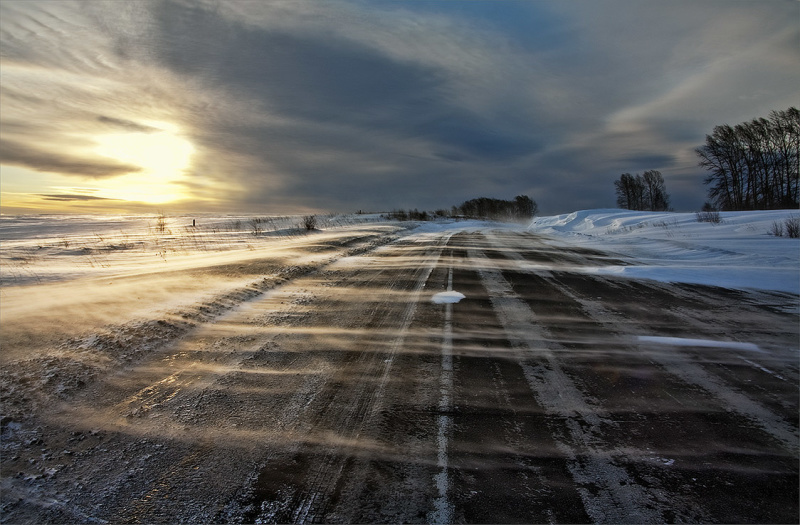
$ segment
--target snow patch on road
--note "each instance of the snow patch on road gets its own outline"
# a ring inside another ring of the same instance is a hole
[[[687,338],[652,336],[638,336],[637,340],[641,342],[647,342],[674,346],[689,347],[721,348],[757,352],[764,353],[756,344],[748,343]]]
[[[432,296],[431,301],[436,304],[452,304],[457,303],[466,297],[465,295],[459,292],[450,290],[449,291],[441,292],[436,294]]]

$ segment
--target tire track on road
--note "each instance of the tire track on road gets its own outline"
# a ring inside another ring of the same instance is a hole
[[[668,510],[659,502],[660,498],[636,483],[626,470],[614,463],[612,447],[605,445],[602,438],[602,426],[615,426],[603,409],[591,401],[563,371],[554,352],[555,343],[547,335],[526,303],[517,296],[500,271],[482,251],[476,248],[468,250],[468,255],[488,292],[494,309],[512,344],[531,357],[520,362],[524,374],[537,401],[551,414],[562,418],[567,430],[569,443],[559,440],[556,445],[569,459],[569,469],[579,489],[587,513],[596,523],[659,523],[664,521],[663,510]]]
[[[692,362],[680,345],[665,345],[671,352],[649,352],[648,356],[670,374],[689,384],[704,390],[718,401],[724,410],[738,415],[748,420],[780,442],[793,454],[797,454],[800,435],[797,428],[780,416],[735,388],[699,364]],[[641,347],[645,341],[637,342],[637,336],[642,335],[628,319],[614,313],[597,301],[574,293],[571,289],[554,279],[554,284],[559,291],[580,305],[592,318],[608,327],[608,333],[620,338],[620,344],[641,352]]]
[[[704,390],[718,401],[724,410],[745,418],[779,441],[792,453],[797,454],[800,437],[798,429],[784,418],[740,391],[701,365],[691,361],[680,345],[665,345],[671,352],[651,352],[647,355],[667,372],[682,381]],[[605,279],[588,276],[597,286],[591,287],[593,297],[580,293],[561,281],[558,276],[565,273],[558,271],[544,272],[536,270],[537,275],[548,278],[548,282],[563,295],[580,306],[591,319],[605,327],[604,338],[613,337],[615,345],[631,348],[640,354],[642,343],[635,343],[636,337],[643,334],[640,326],[632,324],[632,320],[611,310],[594,298],[604,286]],[[533,272],[528,261],[520,254],[508,249],[494,232],[487,232],[486,237],[494,248],[501,249],[503,254],[520,271],[527,273]],[[703,323],[691,317],[662,309],[658,312],[663,324],[695,326],[695,330],[702,330]],[[658,284],[657,289],[661,290],[668,285]]]
[[[797,335],[796,318],[777,312],[761,295],[721,289],[586,275],[577,255],[569,245],[562,248],[571,265],[564,266],[556,260],[543,266],[538,237],[530,235],[510,239],[489,234],[492,249],[505,258],[503,275],[515,291],[535,311],[557,341],[569,349],[560,362],[566,372],[580,380],[586,392],[598,397],[619,427],[607,429],[606,440],[614,438],[613,458],[637,481],[670,507],[664,513],[664,521],[779,522],[797,519],[796,360],[791,358]],[[765,370],[753,371],[738,364],[742,348],[696,349],[665,345],[646,347],[636,336],[654,334],[764,343],[762,352],[746,351],[751,360],[770,362],[793,380],[786,382]]]
[[[585,511],[579,488],[568,469],[571,459],[560,451],[550,429],[564,429],[561,418],[548,414],[533,394],[520,363],[525,359],[524,350],[510,342],[492,306],[490,296],[466,252],[478,238],[475,234],[463,233],[453,243],[454,288],[466,295],[466,299],[453,306],[453,349],[454,389],[452,397],[452,435],[449,445],[451,500],[454,506],[453,521],[471,523],[584,523],[592,521]]]

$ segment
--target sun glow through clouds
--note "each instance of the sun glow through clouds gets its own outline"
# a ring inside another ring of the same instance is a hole
[[[182,191],[179,183],[185,178],[185,171],[189,166],[195,149],[189,141],[182,137],[177,126],[162,122],[146,122],[154,130],[149,132],[129,132],[100,135],[93,139],[98,144],[94,153],[140,167],[141,171],[124,175],[105,181],[97,195],[107,198],[142,202],[150,204],[160,204],[180,200],[187,197]]]

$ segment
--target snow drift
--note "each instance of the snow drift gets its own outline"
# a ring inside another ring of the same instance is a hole
[[[800,293],[800,240],[770,235],[775,223],[782,224],[789,218],[800,217],[800,212],[791,210],[732,212],[720,212],[721,223],[699,222],[696,213],[649,212],[614,209],[594,209],[553,216],[533,218],[529,230],[576,244],[615,253],[626,261],[626,265],[592,269],[598,273],[610,273],[635,278],[645,278],[663,281],[713,285],[741,289],[750,288]]]

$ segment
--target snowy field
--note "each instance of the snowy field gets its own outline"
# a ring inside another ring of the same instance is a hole
[[[207,265],[212,257],[221,262],[252,259],[262,247],[286,246],[287,241],[306,239],[301,216],[264,217],[258,216],[186,216],[168,217],[148,216],[51,215],[47,216],[1,216],[0,221],[0,285],[26,285],[124,273],[187,268],[197,265]],[[615,274],[626,277],[711,285],[740,289],[749,288],[800,293],[800,240],[773,234],[775,225],[800,216],[800,212],[788,210],[720,213],[721,223],[699,222],[695,213],[644,212],[614,209],[596,209],[533,219],[529,226],[530,231],[552,237],[554,241],[605,251],[618,256],[624,264],[582,270]],[[363,224],[382,222],[380,215],[318,215],[318,228],[331,237]],[[417,235],[435,234],[445,230],[462,230],[486,227],[487,223],[476,221],[440,221],[422,224],[414,230]]]
[[[591,269],[599,273],[611,273],[633,278],[647,278],[661,281],[703,284],[740,289],[750,288],[800,293],[800,240],[771,234],[774,224],[784,224],[787,219],[800,216],[800,212],[785,210],[774,211],[720,212],[721,223],[698,222],[696,213],[643,212],[614,209],[596,209],[555,216],[535,218],[530,225],[530,230],[560,239],[567,243],[619,254],[626,264]]]
[[[279,244],[284,247],[293,240],[304,239],[306,235],[302,216],[216,215],[175,216],[137,215],[41,215],[37,216],[0,216],[0,285],[23,285],[62,281],[82,277],[97,277],[122,273],[158,271],[251,259],[261,249]],[[379,215],[317,215],[318,230],[341,232],[365,223],[380,221]]]

